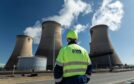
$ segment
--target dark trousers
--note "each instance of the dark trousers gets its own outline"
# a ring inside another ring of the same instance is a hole
[[[87,84],[88,80],[86,76],[75,76],[71,77],[63,78],[63,80],[61,84]]]

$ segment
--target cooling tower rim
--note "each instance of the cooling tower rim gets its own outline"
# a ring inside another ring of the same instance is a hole
[[[100,25],[95,25],[91,27],[91,31],[95,29],[96,28],[100,27],[101,28],[108,28],[109,26],[105,24],[98,24]]]
[[[53,23],[58,25],[61,26],[61,24],[55,21],[49,20],[47,21],[45,21],[41,24],[43,25],[49,23]]]
[[[33,39],[33,37],[26,35],[15,35],[18,37],[23,37],[21,38],[26,37]]]

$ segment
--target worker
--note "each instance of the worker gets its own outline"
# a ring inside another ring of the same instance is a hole
[[[89,82],[92,70],[92,66],[91,61],[87,52],[84,48],[80,47],[77,43],[78,37],[77,33],[73,30],[70,30],[67,34],[66,38],[67,38],[68,45],[60,49],[60,51],[56,59],[55,67],[54,68],[54,72],[55,84],[87,84]]]

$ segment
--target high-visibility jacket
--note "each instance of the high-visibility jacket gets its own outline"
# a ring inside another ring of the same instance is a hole
[[[82,75],[86,75],[86,73],[88,65],[91,65],[91,61],[87,52],[85,49],[76,44],[71,44],[67,46],[62,48],[61,49],[58,56],[56,60],[56,65],[57,67],[55,68],[59,67],[59,71],[58,68],[56,71],[55,69],[55,73],[54,71],[55,75],[57,75],[61,73],[63,75],[55,76],[57,77],[56,80],[58,82],[62,80],[62,77],[68,77],[75,76],[80,75],[78,76]],[[60,71],[61,66],[62,68]]]

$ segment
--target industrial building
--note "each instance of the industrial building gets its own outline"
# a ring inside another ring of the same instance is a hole
[[[92,62],[94,66],[94,67],[99,68],[111,68],[115,66],[119,66],[123,64],[121,62],[113,47],[108,34],[108,26],[106,25],[101,24],[103,25],[99,25],[93,26],[90,30],[91,37],[90,48],[90,54],[89,54],[92,60]]]
[[[43,57],[47,58],[47,69],[52,70],[53,70],[53,68],[55,61],[56,58],[62,45],[62,42],[61,37],[62,39],[61,32],[61,24],[58,23],[54,21],[46,21],[42,23],[42,33],[40,42],[36,52],[35,56],[39,57]]]
[[[32,51],[32,44],[33,40],[32,37],[30,37],[26,35],[17,35],[16,42],[14,49],[11,56],[10,57],[6,65],[5,66],[6,71],[7,70],[12,70],[17,64],[19,55],[21,57],[32,57],[33,56]]]
[[[46,69],[46,65],[47,61],[46,58],[42,57],[18,57],[17,70],[22,71],[45,71]]]

